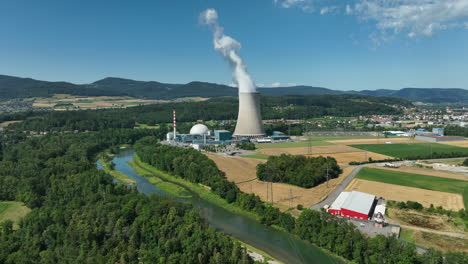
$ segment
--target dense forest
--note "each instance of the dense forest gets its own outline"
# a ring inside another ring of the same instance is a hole
[[[307,157],[300,155],[289,155],[283,154],[279,156],[270,156],[266,163],[261,163],[257,165],[257,177],[263,181],[287,183],[306,188],[310,188],[326,181],[328,172],[328,179],[337,178],[342,171],[337,163],[336,159],[332,157]]]
[[[201,102],[191,102],[158,104],[121,109],[73,111],[66,111],[26,112],[0,115],[0,122],[14,120],[26,120],[13,126],[19,130],[50,131],[86,131],[97,131],[106,128],[129,128],[134,126],[138,123],[151,125],[172,123],[172,110],[176,109],[178,122],[194,122],[198,120],[233,120],[237,119],[238,105],[237,98],[231,97],[216,98]],[[403,107],[411,104],[403,99],[349,95],[312,95],[310,96],[281,96],[262,97],[262,113],[263,119],[299,119],[329,116],[347,117],[372,114],[401,114],[401,109],[392,105]],[[303,131],[302,127],[297,131]]]
[[[370,239],[358,231],[354,225],[325,212],[319,212],[305,209],[296,220],[287,213],[282,213],[276,208],[264,205],[256,195],[242,193],[233,182],[229,182],[218,169],[212,160],[196,150],[180,148],[158,144],[156,139],[149,136],[138,141],[135,145],[135,150],[141,159],[159,169],[192,182],[205,184],[211,187],[212,191],[228,201],[244,209],[258,214],[263,224],[278,226],[311,243],[327,250],[355,263],[371,264],[394,263],[422,264],[467,263],[468,259],[468,253],[449,253],[444,255],[439,251],[429,250],[423,255],[416,254],[415,246],[398,240],[394,237],[387,237],[380,235]]]
[[[95,157],[98,152],[113,145],[131,144],[141,137],[155,134],[150,130],[108,130],[96,133],[35,137],[14,145],[9,144],[0,165],[0,200],[16,200],[24,202],[27,206],[33,209],[19,224],[19,228],[15,231],[11,221],[6,221],[0,224],[0,263],[191,263],[253,263],[239,243],[233,241],[227,236],[208,227],[196,212],[188,205],[169,198],[138,194],[135,189],[115,184],[111,176],[95,168]]]

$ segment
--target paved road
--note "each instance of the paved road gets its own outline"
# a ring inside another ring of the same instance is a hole
[[[360,165],[355,167],[355,168],[348,177],[346,177],[341,184],[338,185],[333,192],[329,194],[327,198],[321,202],[310,207],[310,209],[316,210],[320,210],[321,207],[322,209],[324,205],[331,205],[333,202],[352,180],[365,165]]]

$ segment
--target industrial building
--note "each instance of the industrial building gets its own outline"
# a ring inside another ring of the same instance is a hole
[[[464,137],[458,136],[444,136],[444,128],[433,128],[432,132],[429,132],[424,130],[420,130],[416,131],[416,134],[415,139],[428,141],[435,142],[456,141],[464,140]]]
[[[349,218],[354,218],[364,220],[368,220],[371,218],[377,202],[375,195],[354,191],[350,192],[342,192],[327,210],[331,214]]]
[[[424,135],[417,135],[416,134],[415,139],[428,141],[435,142],[455,141],[460,141],[465,139],[464,137],[458,136],[442,136]]]

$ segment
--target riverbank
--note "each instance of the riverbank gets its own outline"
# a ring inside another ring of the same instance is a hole
[[[104,159],[100,159],[99,162],[105,172],[109,174],[115,179],[122,184],[129,185],[133,185],[137,182],[126,175],[114,169],[112,169],[110,162],[105,162]]]
[[[163,191],[168,193],[179,198],[191,198],[192,196],[186,188],[163,179],[160,172],[155,171],[151,171],[143,167],[134,161],[129,161],[128,163],[135,171],[138,175],[145,177],[151,184],[155,185]]]
[[[134,156],[134,164],[148,172],[155,174],[159,177],[169,182],[173,182],[179,184],[184,187],[187,188],[195,193],[202,199],[235,213],[241,214],[255,220],[260,221],[260,217],[256,214],[252,212],[247,211],[241,208],[234,204],[230,204],[226,201],[217,195],[211,192],[210,187],[199,184],[195,184],[174,176],[161,171],[154,167],[148,164],[141,161],[141,160],[136,153]]]

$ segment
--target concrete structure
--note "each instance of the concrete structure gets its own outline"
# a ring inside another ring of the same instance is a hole
[[[232,133],[226,130],[214,130],[214,132],[215,140],[220,141],[231,140],[232,138]]]
[[[234,134],[235,137],[246,138],[256,138],[265,136],[261,115],[260,108],[260,93],[239,93],[239,109],[237,122]]]
[[[375,196],[373,195],[356,191],[350,192],[342,192],[333,203],[328,210],[328,212],[334,215],[339,215],[343,217],[360,219],[363,220],[368,220],[372,216],[372,212],[375,207],[376,201]]]
[[[190,135],[208,135],[209,130],[207,126],[202,124],[195,124],[190,130]]]
[[[464,140],[464,137],[458,136],[443,136],[425,135],[417,135],[416,134],[415,139],[420,140],[422,140],[434,142],[455,141],[459,141]]]
[[[444,136],[444,128],[433,128],[432,133],[434,134],[432,135],[439,136]]]

